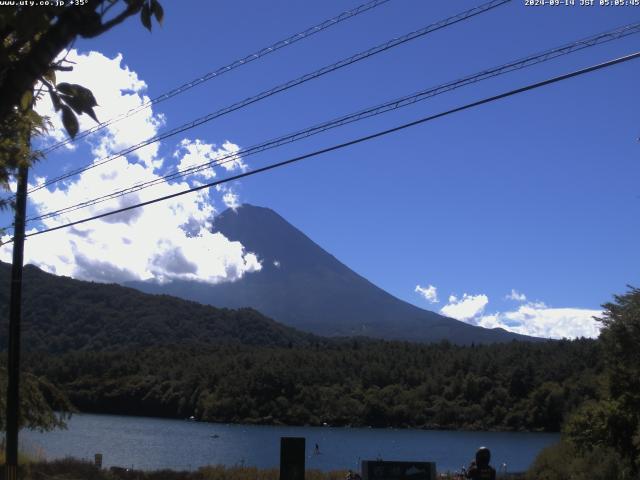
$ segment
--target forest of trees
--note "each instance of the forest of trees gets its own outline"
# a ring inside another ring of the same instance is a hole
[[[26,424],[54,427],[64,419],[42,405],[88,412],[187,418],[193,416],[202,421],[266,424],[401,427],[494,430],[563,431],[561,443],[541,453],[532,468],[532,478],[559,479],[605,478],[636,479],[640,466],[640,290],[632,289],[604,306],[603,329],[599,340],[588,339],[461,346],[450,343],[422,344],[354,338],[329,339],[307,334],[281,325],[251,309],[237,310],[219,309],[166,296],[149,295],[116,285],[94,284],[53,276],[29,266],[25,271],[24,335],[27,400]],[[0,263],[0,305],[6,304],[7,265]],[[6,380],[0,364],[0,385]]]
[[[247,345],[307,345],[314,341],[321,342],[321,338],[282,325],[251,309],[220,309],[164,295],[151,295],[117,285],[86,282],[48,274],[33,266],[26,266],[24,272],[24,293],[22,329],[22,342],[24,350],[59,354],[79,350],[91,351],[120,350],[162,345],[189,344],[226,344],[235,343]],[[10,274],[9,264],[0,262],[0,315],[7,316]],[[0,345],[6,345],[7,325],[0,325]]]
[[[603,365],[600,342],[592,340],[505,343],[485,346],[457,346],[446,342],[428,345],[363,339],[326,339],[283,326],[253,310],[219,309],[171,297],[150,295],[116,285],[95,284],[47,274],[34,267],[25,268],[25,293],[23,326],[24,364],[35,377],[56,386],[81,411],[184,418],[192,416],[208,421],[273,424],[316,425],[324,424],[361,426],[558,431],[569,414],[587,400],[601,398]],[[7,309],[8,265],[0,263],[0,310]],[[7,333],[0,329],[0,341]]]
[[[517,342],[488,346],[461,347],[448,344],[422,345],[394,342],[352,340],[299,347],[229,345],[213,346],[163,346],[122,351],[72,352],[61,355],[31,355],[26,360],[33,372],[50,380],[67,393],[72,403],[81,411],[185,418],[192,416],[205,421],[305,425],[344,425],[361,426],[558,431],[567,415],[587,399],[598,398],[598,376],[602,369],[597,342],[588,340],[565,341],[534,344]]]
[[[586,399],[567,419],[562,428],[563,434],[560,443],[543,451],[536,460],[530,471],[530,478],[553,480],[591,480],[598,479],[637,480],[640,476],[640,347],[640,289],[630,288],[628,292],[614,297],[614,301],[603,305],[605,310],[602,319],[603,326],[598,342],[599,354],[604,368],[599,380],[603,388],[596,399]]]
[[[62,425],[65,412],[77,407],[80,411],[178,417],[194,416],[205,421],[257,423],[399,427],[563,431],[561,443],[542,452],[530,471],[530,478],[559,479],[640,479],[640,289],[631,289],[606,305],[601,339],[551,342],[533,344],[516,342],[486,346],[425,345],[357,339],[328,340],[287,328],[252,310],[217,309],[166,297],[150,297],[112,284],[86,288],[72,279],[58,279],[28,267],[25,272],[24,342],[26,369],[22,384],[22,419],[25,426],[51,428]],[[106,14],[118,2],[101,0],[75,8],[39,8],[35,16],[30,8],[7,9],[1,13],[4,54],[0,71],[0,188],[7,188],[17,173],[39,157],[30,148],[28,139],[43,130],[47,122],[32,110],[35,82],[43,82],[71,137],[78,133],[77,115],[92,113],[97,101],[86,87],[55,82],[55,71],[73,68],[54,58],[77,37],[94,38],[138,13],[144,26],[151,30],[151,17],[161,23],[164,11],[157,0],[127,0]],[[7,317],[8,267],[2,263],[0,273],[0,315]],[[6,389],[7,373],[0,359],[0,392]],[[0,396],[0,429],[4,428],[5,396]],[[6,345],[6,329],[0,327],[0,345]],[[0,200],[0,208],[10,204]]]

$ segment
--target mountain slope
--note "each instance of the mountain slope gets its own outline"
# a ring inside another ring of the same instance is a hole
[[[251,309],[232,310],[221,309],[167,296],[148,295],[136,290],[113,284],[102,284],[75,280],[46,273],[33,266],[26,266],[24,272],[22,339],[27,350],[52,352],[117,350],[128,348],[175,344],[237,344],[271,346],[308,345],[319,340],[311,335],[284,326]],[[0,262],[0,316],[8,319],[8,304],[10,273],[10,265]],[[0,349],[7,345],[7,322],[3,322],[0,332]]]
[[[363,335],[376,338],[426,342],[446,340],[461,344],[502,342],[514,339],[533,339],[498,329],[486,329],[474,326],[421,309],[394,297],[351,270],[270,209],[248,205],[243,205],[235,211],[227,209],[216,218],[215,229],[230,239],[240,241],[248,251],[257,253],[263,265],[262,271],[249,274],[235,282],[213,285],[195,282],[177,281],[162,285],[150,282],[133,282],[128,284],[148,293],[164,293],[208,304],[230,308],[251,307],[287,325],[320,335],[333,336]]]

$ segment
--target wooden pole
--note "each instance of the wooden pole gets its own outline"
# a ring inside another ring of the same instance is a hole
[[[19,413],[20,402],[19,397],[20,369],[20,333],[23,269],[26,207],[28,176],[28,166],[22,165],[18,170],[14,231],[9,318],[8,374],[6,422],[6,480],[17,480],[18,452]]]

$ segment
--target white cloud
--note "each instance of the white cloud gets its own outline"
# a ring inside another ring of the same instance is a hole
[[[81,53],[73,49],[68,52],[67,59],[74,62],[73,71],[67,72],[61,71],[56,73],[56,81],[80,84],[92,91],[99,105],[94,110],[99,121],[104,121],[136,108],[150,99],[144,93],[147,87],[146,83],[138,77],[137,73],[122,65],[123,56],[119,54],[111,59],[98,52]],[[156,134],[158,129],[164,122],[162,115],[154,115],[150,108],[146,108],[127,118],[110,125],[92,140],[95,155],[102,156],[133,145]],[[54,111],[49,95],[45,94],[35,107],[39,113],[49,116],[53,124],[52,136],[56,142],[66,137],[59,114]],[[160,161],[156,156],[159,148],[157,143],[142,148],[134,153],[138,160],[149,166],[160,167]],[[95,126],[95,121],[86,115],[80,115],[78,118],[81,131]]]
[[[226,207],[235,210],[241,205],[238,194],[231,190],[224,193],[222,199]]]
[[[437,288],[432,285],[428,285],[427,287],[423,287],[417,284],[414,291],[431,303],[438,303],[439,301],[437,295]]]
[[[461,299],[451,294],[448,304],[439,311],[443,314],[470,324],[486,328],[502,328],[508,331],[525,335],[547,338],[569,338],[588,337],[593,338],[598,336],[600,326],[592,317],[602,315],[602,311],[590,309],[572,308],[555,308],[547,306],[544,302],[528,302],[521,305],[516,309],[488,314],[484,313],[489,301],[488,296],[483,294],[475,295],[469,295],[465,293]],[[523,301],[524,296],[513,289],[508,298]]]
[[[475,295],[470,295],[464,293],[462,298],[458,298],[454,295],[450,295],[448,304],[443,307],[440,311],[442,314],[456,319],[466,321],[472,319],[483,312],[489,301],[487,296],[483,294]]]
[[[540,303],[529,303],[521,306],[516,310],[496,313],[478,318],[475,324],[487,328],[494,328],[499,327],[509,331],[526,335],[548,338],[569,338],[588,337],[593,338],[599,336],[600,324],[593,319],[593,316],[602,316],[602,311],[598,310],[574,308],[552,308]]]
[[[227,209],[228,208],[235,210],[242,205],[239,194],[235,190],[232,184],[220,184],[215,186],[215,190],[220,193],[222,197],[222,201]]]
[[[236,170],[244,171],[248,168],[243,162],[241,157],[236,154],[240,150],[239,146],[227,140],[218,149],[215,144],[207,143],[199,139],[192,140],[188,139],[183,139],[180,143],[178,148],[174,154],[174,158],[180,158],[178,169],[183,170],[200,165],[204,163],[219,161],[222,168],[229,172]],[[213,167],[198,170],[197,175],[205,180],[209,180],[215,177],[216,173]]]
[[[215,213],[208,190],[196,192],[73,227],[32,237],[25,244],[25,260],[55,274],[106,282],[154,279],[161,282],[180,279],[214,282],[238,279],[248,272],[260,270],[261,266],[256,255],[246,251],[239,242],[232,242],[219,233],[211,233],[211,222]],[[30,194],[31,205],[40,213],[55,210],[93,198],[136,183],[161,178],[154,170],[162,164],[156,145],[90,170],[51,189],[44,188]],[[58,80],[81,84],[91,89],[102,107],[96,111],[102,121],[122,111],[141,105],[148,98],[141,93],[147,86],[134,72],[121,65],[122,56],[110,59],[97,52],[82,54],[72,51],[69,58],[77,63],[67,79],[62,74]],[[107,132],[92,143],[96,159],[156,134],[162,120],[148,108],[124,121],[109,127]],[[190,178],[171,183],[163,182],[151,188],[94,206],[42,221],[43,227],[52,227],[121,207],[182,191],[196,183]],[[226,141],[219,150],[201,140],[180,142],[183,155],[172,159],[178,165],[191,161],[185,157],[194,153],[188,148],[196,144],[212,155],[218,155],[220,151],[235,154],[240,147]],[[12,248],[8,245],[0,248],[0,259],[10,261]],[[237,157],[233,168],[244,169],[242,161]],[[92,125],[85,120],[80,117],[82,129]],[[40,184],[45,179],[40,177],[35,181]]]
[[[230,172],[235,170],[246,171],[249,167],[243,162],[242,157],[238,155],[238,151],[240,150],[239,146],[235,144],[228,141],[225,141],[219,150],[219,151],[225,152],[220,154],[221,158],[224,158],[221,163],[221,166]]]
[[[525,302],[527,299],[526,295],[514,289],[513,288],[509,294],[505,296],[505,299],[510,300],[521,302]]]

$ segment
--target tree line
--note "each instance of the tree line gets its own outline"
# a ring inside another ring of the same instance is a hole
[[[601,320],[603,326],[598,341],[599,355],[603,364],[603,372],[597,379],[601,387],[596,398],[587,397],[575,411],[566,418],[562,426],[562,438],[560,443],[542,452],[530,470],[530,478],[590,480],[636,480],[640,475],[640,289],[630,287],[626,293],[614,296],[614,301],[604,305],[604,314]]]
[[[558,431],[568,415],[587,399],[598,399],[599,377],[602,371],[598,343],[592,340],[560,341],[536,344],[519,342],[486,346],[456,346],[447,342],[429,345],[352,339],[305,346],[190,345],[154,347],[121,351],[76,351],[58,355],[33,354],[25,359],[31,371],[57,385],[80,411],[185,418],[193,416],[202,421],[261,424],[370,426],[492,430]]]

